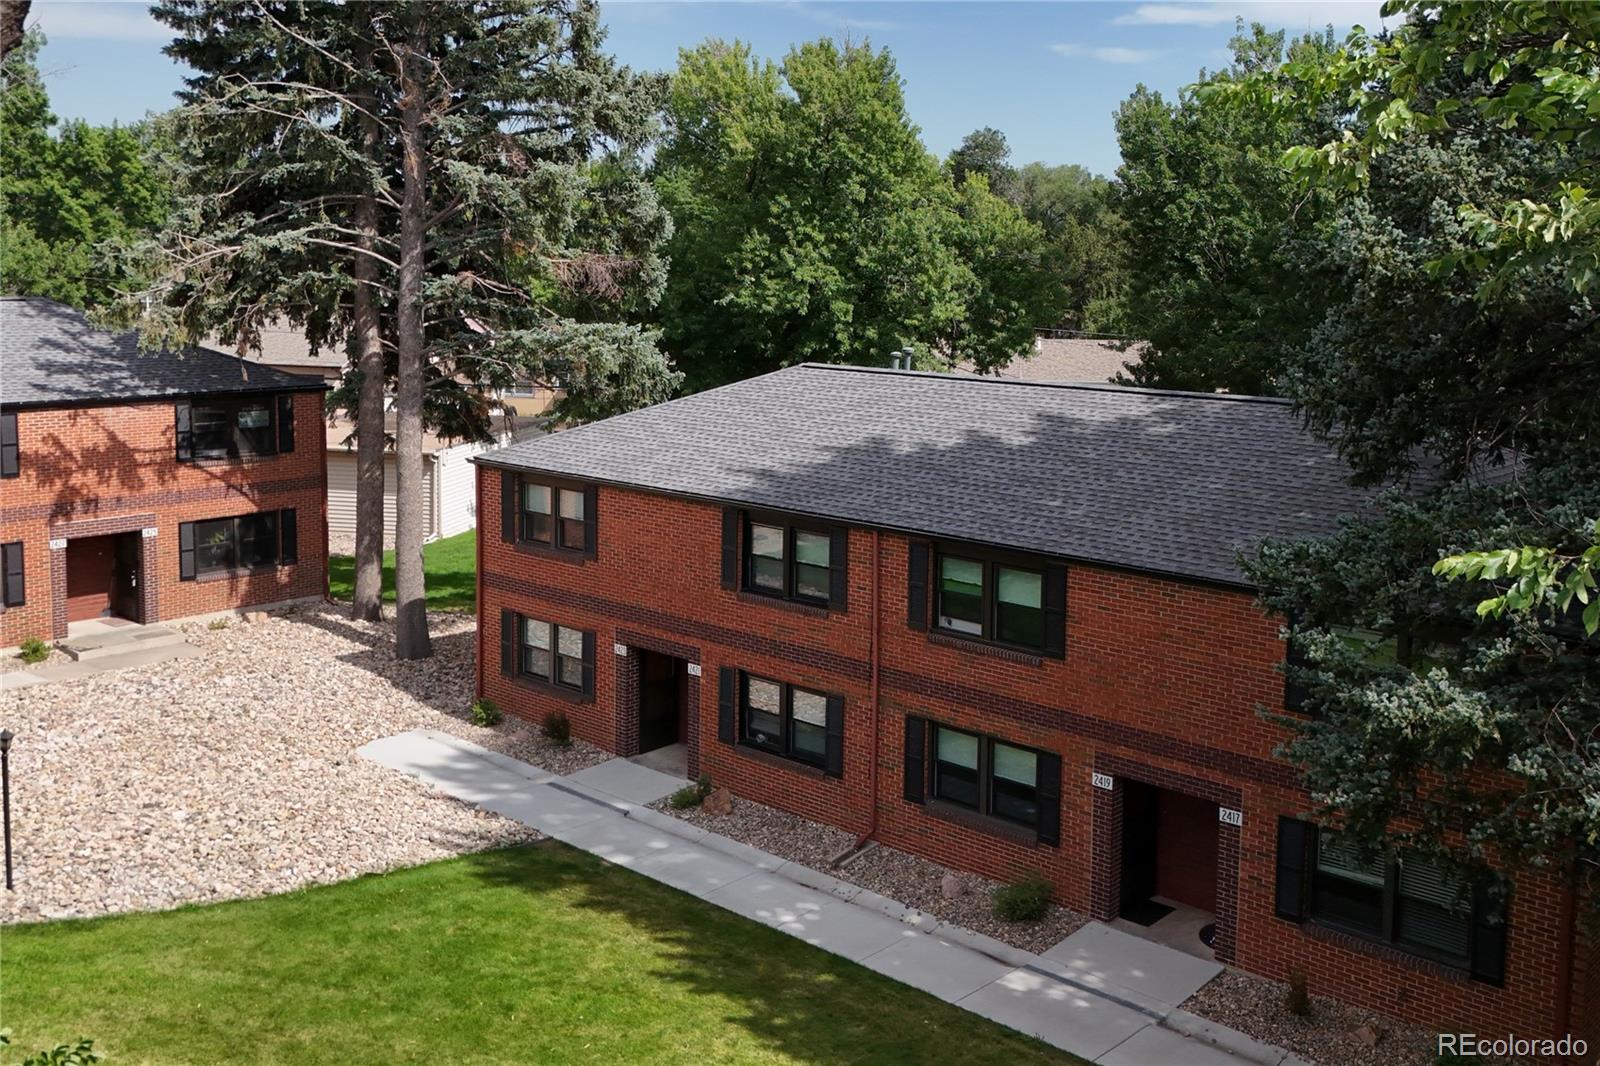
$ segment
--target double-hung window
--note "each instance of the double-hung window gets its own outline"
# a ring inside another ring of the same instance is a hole
[[[748,590],[772,596],[824,605],[830,603],[833,569],[843,561],[833,559],[833,536],[828,533],[787,524],[751,519],[747,525],[745,586]]]
[[[297,558],[297,522],[294,508],[179,524],[180,579],[186,580],[212,575],[243,572],[293,563]]]
[[[273,455],[293,450],[293,395],[283,394],[276,396],[241,398],[209,398],[180,403],[176,407],[177,457],[180,461],[230,459]]]
[[[1039,826],[1038,752],[991,738],[940,725],[934,727],[934,745],[932,771],[932,794],[943,802],[1032,828]]]
[[[513,480],[516,486],[514,521],[516,538],[520,543],[543,545],[571,552],[590,552],[593,547],[593,490],[580,487],[562,486],[524,477]]]
[[[937,626],[942,630],[1039,651],[1046,646],[1046,626],[1043,602],[1044,572],[993,561],[942,553],[937,558]]]
[[[828,696],[795,686],[744,673],[742,700],[743,742],[786,757],[820,766],[824,765],[827,757]]]
[[[578,691],[584,690],[586,658],[584,635],[582,631],[523,616],[520,620],[520,652],[519,671],[522,675],[535,678]]]
[[[594,691],[595,633],[504,609],[501,614],[501,666],[503,675],[538,683],[557,691],[587,696]]]
[[[1451,963],[1466,965],[1471,951],[1473,901],[1458,877],[1415,854],[1402,853],[1373,862],[1363,862],[1354,846],[1332,831],[1322,830],[1317,833],[1310,901],[1311,914],[1326,923]]]

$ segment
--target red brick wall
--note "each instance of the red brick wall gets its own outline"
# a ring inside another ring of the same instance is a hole
[[[295,395],[295,451],[250,461],[177,463],[173,401],[17,411],[20,477],[0,481],[0,542],[24,541],[28,603],[0,613],[0,646],[14,645],[29,636],[50,639],[61,618],[53,617],[52,570],[51,538],[86,536],[152,527],[158,532],[145,546],[146,610],[153,593],[157,621],[322,594],[325,589],[325,480],[322,393],[304,392]],[[299,562],[264,573],[182,582],[178,579],[178,529],[179,523],[289,507],[297,509]]]
[[[690,747],[702,770],[737,794],[859,833],[943,863],[1003,879],[1033,868],[1049,876],[1062,903],[1084,912],[1107,910],[1120,821],[1118,794],[1093,787],[1092,772],[1141,780],[1242,811],[1243,827],[1218,826],[1218,954],[1249,970],[1284,979],[1293,968],[1306,969],[1312,989],[1434,1025],[1529,1035],[1564,1030],[1554,1017],[1559,893],[1548,879],[1530,875],[1518,879],[1503,990],[1273,916],[1277,816],[1305,810],[1292,768],[1272,757],[1282,733],[1256,712],[1282,706],[1280,626],[1242,592],[1087,566],[1069,568],[1065,660],[1029,659],[934,637],[906,626],[908,540],[888,532],[878,537],[881,663],[877,742],[873,743],[871,692],[874,533],[851,530],[848,609],[843,614],[785,607],[720,587],[721,508],[606,486],[599,491],[597,557],[570,559],[528,554],[500,540],[500,472],[480,469],[480,687],[511,713],[538,719],[558,707],[568,712],[578,736],[628,754],[628,715],[637,714],[628,657],[613,654],[630,634],[693,649],[703,669]],[[902,799],[903,728],[905,715],[925,717],[1062,755],[1060,846],[1024,842],[944,817]],[[845,697],[845,772],[840,780],[717,741],[717,670],[725,665]],[[496,648],[502,607],[596,632],[597,657],[594,699],[576,704],[501,676]],[[876,751],[877,788],[868,786]]]

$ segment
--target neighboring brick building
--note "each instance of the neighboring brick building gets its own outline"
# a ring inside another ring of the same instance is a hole
[[[1468,899],[1416,858],[1367,869],[1298,815],[1309,807],[1293,768],[1273,756],[1283,733],[1257,712],[1284,709],[1280,620],[1262,613],[1235,560],[1258,537],[1319,534],[1365,502],[1328,448],[1305,434],[1290,406],[1277,400],[804,365],[491,453],[479,459],[479,693],[530,719],[564,710],[578,736],[624,756],[681,741],[687,770],[747,797],[955,866],[1002,879],[1039,869],[1064,904],[1102,919],[1157,916],[1165,904],[1211,915],[1216,958],[1279,979],[1303,969],[1312,989],[1445,1029],[1537,1036],[1595,1025],[1574,1006],[1594,1002],[1595,953],[1575,946],[1570,896],[1547,874],[1517,876],[1506,922],[1488,898]]]
[[[12,646],[29,637],[64,639],[69,622],[113,615],[142,623],[322,596],[326,588],[323,380],[241,363],[236,357],[201,348],[180,353],[140,353],[133,336],[92,329],[81,312],[38,298],[0,298],[0,597],[0,646]]]

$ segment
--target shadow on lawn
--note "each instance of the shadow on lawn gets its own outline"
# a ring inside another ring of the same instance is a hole
[[[467,855],[462,859],[476,876],[489,884],[524,890],[543,907],[548,893],[574,891],[574,906],[621,918],[660,945],[669,963],[650,976],[684,986],[692,993],[734,1000],[740,1008],[728,1011],[726,1021],[756,1035],[770,1047],[796,1060],[820,1064],[874,1062],[918,1063],[952,1055],[956,1061],[1003,1062],[1073,1062],[1039,1045],[1036,1058],[1017,1044],[994,1046],[975,1037],[970,1028],[990,1023],[955,1013],[940,1027],[934,1018],[955,1008],[797,940],[572,849],[547,838],[528,846]],[[517,857],[529,849],[550,851],[558,861],[540,866],[541,878],[531,879],[527,862]],[[894,992],[862,1003],[861,993],[873,993],[877,981]]]

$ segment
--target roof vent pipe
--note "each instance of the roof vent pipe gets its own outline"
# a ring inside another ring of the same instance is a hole
[[[901,367],[901,355],[899,350],[896,350],[891,353],[891,368],[898,371]]]

